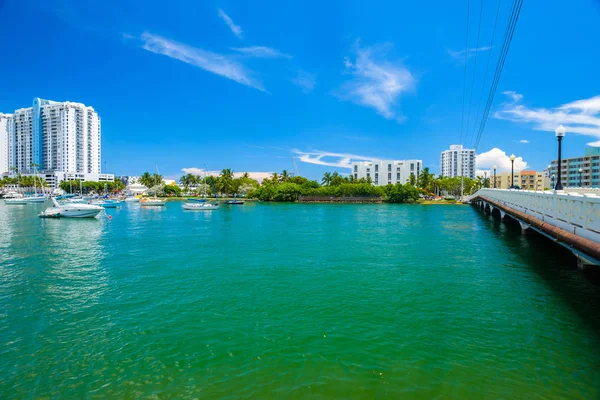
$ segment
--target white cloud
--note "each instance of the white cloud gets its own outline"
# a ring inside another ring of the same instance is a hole
[[[530,141],[525,139],[522,139],[518,141],[516,142],[522,144],[526,144],[530,143]]]
[[[259,58],[292,58],[292,56],[288,54],[280,52],[280,51],[273,48],[262,46],[251,46],[247,47],[233,47],[230,49],[250,57]]]
[[[229,27],[234,35],[241,39],[243,38],[243,32],[240,26],[235,24],[232,20],[223,10],[219,8],[217,11],[219,16]]]
[[[316,84],[316,75],[307,72],[299,69],[297,76],[290,81],[300,87],[304,93],[309,93],[315,88]]]
[[[146,32],[141,36],[142,48],[151,52],[169,57],[195,66],[215,74],[232,80],[244,85],[263,91],[266,91],[261,82],[252,77],[252,72],[229,56],[215,53],[171,40],[155,35]]]
[[[494,148],[486,152],[476,155],[476,168],[481,171],[492,169],[495,164],[499,172],[511,170],[511,162],[509,156],[505,152],[498,148]],[[527,164],[521,156],[515,158],[514,165],[514,170],[519,171],[527,168],[528,164]]]
[[[516,102],[505,104],[503,108],[494,114],[495,118],[521,123],[533,124],[533,129],[543,131],[553,132],[558,125],[563,124],[567,130],[567,134],[572,133],[595,137],[600,139],[600,96],[596,96],[591,98],[574,101],[557,107],[548,109],[544,108],[531,108]],[[504,92],[514,99],[515,92]],[[518,95],[518,100],[522,99],[522,95]],[[596,145],[600,142],[592,142]]]
[[[447,49],[448,54],[453,58],[464,63],[465,59],[465,53],[467,53],[466,58],[467,56],[467,59],[475,55],[475,53],[480,52],[491,50],[493,48],[490,46],[482,46],[484,47],[474,48],[470,48],[457,51],[452,51],[454,50]]]
[[[190,174],[204,176],[206,172],[206,176],[219,176],[221,173],[221,171],[211,170],[205,170],[201,168],[191,167],[187,168],[182,168],[182,172],[185,174]],[[250,178],[254,179],[260,182],[264,179],[272,176],[272,172],[247,172]],[[240,177],[246,172],[234,172],[233,175],[236,178]]]
[[[318,165],[337,167],[351,169],[351,163],[354,161],[375,161],[380,160],[377,158],[366,156],[343,153],[339,153],[315,150],[315,151],[306,152],[294,149],[292,151],[300,161],[307,163]]]
[[[348,100],[360,105],[375,109],[378,113],[388,119],[394,119],[400,122],[404,119],[395,109],[400,95],[413,90],[416,85],[416,80],[408,69],[399,62],[392,63],[384,59],[386,51],[392,47],[390,45],[362,48],[357,40],[354,51],[356,57],[353,62],[349,57],[344,57],[344,66],[351,79],[343,84],[336,94],[341,100]]]
[[[523,95],[515,92],[516,91],[505,91],[501,93],[503,94],[511,97],[514,102],[518,102],[523,99]]]

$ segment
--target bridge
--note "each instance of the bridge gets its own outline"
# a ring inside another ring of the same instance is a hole
[[[600,189],[568,189],[560,191],[528,191],[507,189],[481,189],[465,200],[482,208],[484,212],[489,212],[493,215],[498,215],[502,219],[509,217],[518,221],[523,231],[531,229],[567,248],[576,256],[579,268],[583,269],[593,266],[600,267]]]

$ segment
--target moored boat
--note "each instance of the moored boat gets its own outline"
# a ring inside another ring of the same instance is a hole
[[[56,199],[52,198],[52,200],[54,206],[47,209],[39,214],[40,218],[94,218],[104,209],[98,205],[88,204],[79,204],[75,203],[65,204],[60,204]]]
[[[215,210],[219,208],[219,204],[217,203],[196,202],[192,202],[190,203],[184,203],[181,207],[185,210],[202,211],[206,211]]]
[[[144,198],[140,199],[140,202],[139,202],[141,206],[165,206],[166,202],[167,201],[154,197],[147,197],[149,198]]]

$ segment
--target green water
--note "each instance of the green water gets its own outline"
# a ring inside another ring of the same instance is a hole
[[[468,206],[248,204],[207,212],[184,212],[176,202],[161,208],[141,208],[137,204],[107,211],[112,220],[45,220],[35,217],[43,206],[0,206],[0,399],[41,398],[342,398],[347,399],[388,398],[591,399],[600,397],[600,286],[574,268],[570,254],[537,234],[522,235],[518,226],[502,223]]]

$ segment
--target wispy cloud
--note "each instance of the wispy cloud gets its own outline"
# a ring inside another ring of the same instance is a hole
[[[491,169],[496,164],[498,171],[511,171],[511,162],[509,156],[506,152],[498,148],[494,148],[486,152],[476,155],[476,168],[483,170]],[[524,158],[520,156],[515,158],[514,165],[515,171],[519,171],[527,168],[528,164],[522,159]]]
[[[206,175],[209,176],[219,176],[221,173],[221,171],[211,170],[206,170],[202,168],[192,167],[182,168],[182,172],[185,174],[190,174],[202,176]],[[271,176],[273,172],[247,172],[250,178],[254,179],[260,182],[260,181]],[[245,172],[234,172],[233,175],[236,178],[241,177]]]
[[[303,162],[317,165],[337,167],[351,169],[351,163],[358,161],[374,161],[379,160],[378,158],[366,156],[344,153],[340,153],[316,150],[306,152],[295,149],[291,151],[296,155],[299,160]]]
[[[515,101],[515,92],[504,92],[513,99],[513,102],[505,104],[502,109],[494,113],[495,118],[521,123],[532,124],[534,130],[546,131],[553,132],[558,125],[563,124],[568,133],[574,133],[589,136],[600,139],[600,95],[591,98],[579,100],[564,104],[554,108],[531,108],[518,102],[522,99],[522,95],[516,94],[518,100]],[[600,140],[599,140],[588,144],[595,146],[600,146]]]
[[[258,58],[286,58],[290,59],[292,56],[288,54],[279,51],[273,48],[262,46],[250,46],[248,47],[232,47],[231,50],[238,52],[249,57]]]
[[[381,115],[387,119],[394,119],[400,122],[405,119],[396,110],[398,100],[401,95],[414,89],[416,85],[416,80],[408,69],[399,62],[391,62],[386,59],[386,53],[392,48],[389,44],[364,48],[360,47],[360,42],[356,41],[354,47],[355,60],[348,57],[344,58],[344,64],[347,74],[351,76],[350,80],[346,81],[336,93],[340,99],[351,101],[357,104],[374,109]]]
[[[512,98],[513,102],[518,102],[522,100],[523,96],[522,94],[517,93],[514,91],[505,91],[501,93],[508,96],[511,98]]]
[[[243,38],[243,32],[240,26],[235,24],[231,18],[221,9],[219,9],[221,8],[217,9],[219,17],[226,23],[231,30],[234,35],[241,39]]]
[[[290,81],[300,87],[303,92],[308,93],[315,89],[316,83],[316,75],[302,70],[298,70],[297,76]]]
[[[141,48],[154,53],[163,55],[190,64],[217,75],[230,79],[239,83],[262,91],[266,91],[262,83],[252,76],[253,73],[232,57],[226,55],[215,53],[181,43],[159,36],[146,32],[140,38],[142,42]]]
[[[470,48],[457,51],[454,51],[450,49],[447,49],[447,53],[453,58],[461,62],[465,63],[465,52],[466,54],[467,60],[474,55],[479,52],[488,51],[492,49],[492,46],[484,46],[476,48]]]
[[[372,140],[372,138],[365,136],[349,135],[345,135],[341,138],[352,140],[361,141],[367,141]]]
[[[517,143],[523,144],[527,144],[531,142],[530,141],[525,139],[520,139],[522,140],[518,140]]]

